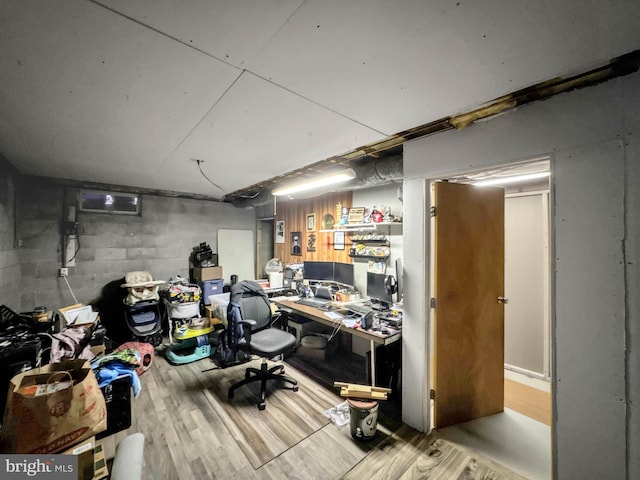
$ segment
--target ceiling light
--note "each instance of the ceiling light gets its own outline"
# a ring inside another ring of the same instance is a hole
[[[476,182],[472,185],[479,186],[502,185],[507,184],[517,183],[521,182],[549,177],[550,172],[536,172],[538,173],[525,174],[521,175],[509,176],[505,177],[493,178]]]
[[[339,173],[324,177],[320,177],[310,181],[293,185],[288,187],[284,187],[273,191],[272,195],[277,196],[286,195],[302,191],[304,191],[351,180],[356,176],[353,170],[350,169]]]

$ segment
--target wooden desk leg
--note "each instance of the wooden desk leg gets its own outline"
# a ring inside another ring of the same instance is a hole
[[[371,364],[370,369],[371,367],[371,385],[375,387],[376,383],[376,370],[375,363],[376,365],[375,358],[375,350],[376,346],[374,341],[370,339],[370,344],[371,352],[370,356]]]

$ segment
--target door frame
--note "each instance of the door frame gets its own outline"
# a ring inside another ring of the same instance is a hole
[[[537,162],[546,158],[549,162],[550,179],[552,178],[554,165],[552,155],[542,155],[527,159],[485,166],[481,168],[458,170],[440,174],[436,177],[410,179],[406,179],[402,189],[410,196],[412,191],[409,187],[409,183],[422,182],[424,211],[422,216],[425,220],[422,226],[424,243],[423,248],[423,258],[427,268],[423,268],[423,275],[422,284],[425,292],[429,292],[422,307],[423,316],[426,322],[426,338],[424,346],[424,373],[426,380],[426,402],[423,402],[423,425],[427,426],[426,432],[432,430],[434,421],[430,395],[433,383],[433,366],[432,362],[434,349],[433,339],[434,317],[434,309],[429,306],[429,299],[434,297],[434,262],[435,258],[433,218],[429,216],[430,209],[434,204],[434,191],[433,184],[444,179],[491,170],[493,168],[501,168]],[[552,400],[554,395],[552,378],[554,353],[553,322],[555,317],[552,280],[551,276],[554,266],[554,257],[552,237],[553,233],[552,227],[550,206],[553,200],[553,191],[550,184],[547,197],[548,219],[546,235],[548,240],[549,293],[548,299],[549,305],[549,320],[546,326],[549,330],[548,341],[549,354],[544,357],[549,359],[549,377],[551,392]]]
[[[274,255],[275,216],[269,217],[256,218],[256,264],[255,266],[256,278],[261,278],[261,275],[266,264]],[[262,258],[262,251],[265,244],[270,248],[271,256],[266,259]],[[270,225],[271,234],[266,236],[266,225]]]

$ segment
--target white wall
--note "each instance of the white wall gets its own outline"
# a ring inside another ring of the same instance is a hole
[[[504,307],[505,349],[505,364],[549,377],[547,358],[548,330],[547,326],[549,321],[546,290],[549,284],[547,280],[549,274],[546,250],[548,231],[546,192],[511,195],[505,197],[505,279],[504,292],[509,301]]]
[[[417,204],[408,207],[407,189],[420,190],[429,178],[441,178],[456,173],[548,155],[552,158],[552,238],[555,246],[552,308],[555,314],[552,335],[555,341],[555,363],[553,373],[553,425],[552,430],[554,478],[640,478],[640,428],[638,402],[640,398],[640,350],[635,344],[640,338],[639,306],[640,277],[637,265],[640,260],[640,111],[640,74],[633,74],[598,86],[567,93],[523,107],[491,120],[475,124],[459,132],[452,131],[407,143],[404,150],[405,200],[404,245],[426,245],[425,228],[407,228],[407,224],[423,225],[428,206],[425,201],[419,205],[419,194],[411,195]],[[423,366],[403,370],[403,419],[415,428],[423,429],[427,415],[424,402],[427,355],[422,355]],[[421,296],[405,303],[405,350],[418,356],[428,345],[424,337],[411,334],[426,317],[425,301],[427,289],[411,289],[411,294]],[[408,264],[415,264],[428,271],[428,255],[418,248]]]
[[[431,424],[430,409],[428,367],[430,319],[430,313],[427,307],[430,288],[429,263],[426,249],[430,236],[430,223],[428,215],[429,195],[423,178],[404,180],[404,216],[403,229],[404,245],[403,256],[405,287],[403,326],[402,340],[403,344],[402,373],[403,392],[402,397],[402,420],[409,425],[421,431],[427,431]]]

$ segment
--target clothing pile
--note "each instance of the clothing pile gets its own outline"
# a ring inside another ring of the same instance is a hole
[[[90,348],[90,343],[93,330],[93,326],[79,326],[77,327],[68,327],[57,333],[50,335],[51,340],[50,363],[58,363],[66,360],[81,359],[91,360],[94,356]]]
[[[126,348],[95,359],[91,362],[91,366],[98,381],[99,387],[102,388],[115,380],[115,379],[124,375],[130,377],[132,387],[134,394],[134,398],[138,396],[141,390],[141,384],[137,370],[142,363],[141,355],[138,351],[132,348]]]

